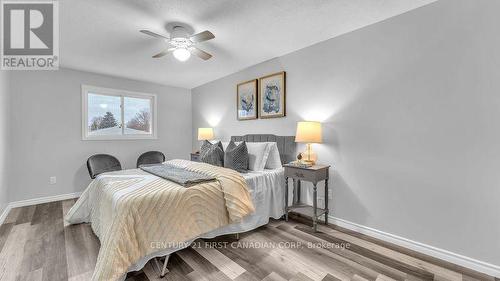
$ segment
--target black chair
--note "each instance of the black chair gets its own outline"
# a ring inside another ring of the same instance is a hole
[[[89,174],[92,179],[95,179],[97,175],[107,172],[118,171],[122,169],[121,165],[118,159],[113,156],[105,154],[98,154],[92,156],[88,158],[87,162],[87,166]]]
[[[155,164],[163,163],[165,160],[165,156],[162,152],[156,151],[148,151],[150,152],[146,152],[139,156],[138,160],[137,161],[137,168],[142,165]]]

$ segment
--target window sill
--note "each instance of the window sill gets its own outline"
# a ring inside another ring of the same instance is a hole
[[[86,136],[82,137],[83,142],[84,141],[97,141],[126,140],[157,140],[158,138],[157,136],[153,135],[135,135],[133,136]]]

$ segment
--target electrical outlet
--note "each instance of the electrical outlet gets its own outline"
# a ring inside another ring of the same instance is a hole
[[[51,185],[55,185],[57,183],[57,179],[56,176],[52,176],[49,178],[49,182]]]

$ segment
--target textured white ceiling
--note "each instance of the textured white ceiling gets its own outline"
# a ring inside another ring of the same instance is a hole
[[[243,69],[250,66],[291,52],[397,15],[430,3],[436,0],[174,0],[60,0],[60,50],[61,66],[76,69],[188,88],[192,88]],[[160,40],[152,38],[138,32],[141,28],[167,34],[166,28],[171,27],[174,22],[181,23],[193,32],[209,30],[215,34],[215,39],[198,46],[215,56],[207,62],[193,56],[188,62],[179,62],[170,55],[158,60],[150,57],[165,48],[165,43]]]

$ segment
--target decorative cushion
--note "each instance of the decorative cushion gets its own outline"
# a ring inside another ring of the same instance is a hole
[[[246,144],[244,141],[237,145],[232,141],[230,141],[224,152],[224,167],[229,168],[235,170],[239,172],[247,172],[249,163],[249,156]]]
[[[269,156],[266,163],[265,168],[268,169],[278,169],[282,167],[282,164],[279,152],[278,147],[276,142],[268,142],[268,143],[270,147],[270,151]]]
[[[200,149],[200,161],[203,162],[216,166],[224,166],[224,155],[223,148],[221,142],[219,142],[215,144],[210,143],[209,141],[205,140],[202,145]]]
[[[223,143],[220,141],[209,141],[205,140],[202,145],[200,149],[200,154],[201,152],[201,151],[204,147],[206,148],[213,145],[217,145],[220,149],[224,151]]]

